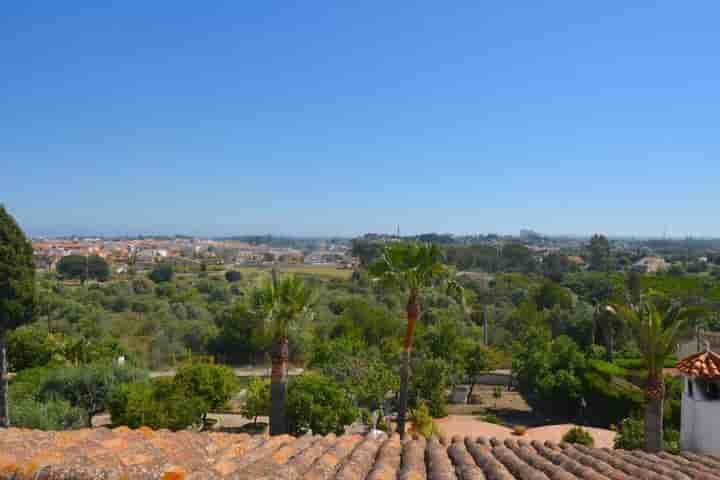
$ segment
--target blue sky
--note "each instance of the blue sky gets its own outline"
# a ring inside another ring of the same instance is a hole
[[[0,23],[0,199],[30,233],[154,233],[349,235],[371,231],[440,232],[516,232],[525,226],[549,233],[720,235],[717,208],[720,168],[720,2],[477,2],[464,2],[313,2],[114,2],[14,2],[3,5]]]

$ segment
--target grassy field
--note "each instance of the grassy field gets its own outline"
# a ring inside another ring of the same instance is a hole
[[[314,265],[282,265],[277,267],[280,274],[285,273],[303,275],[315,275],[327,278],[345,280],[350,279],[353,270],[347,269],[339,269],[334,266]],[[270,267],[250,266],[233,267],[233,269],[243,273],[270,272]]]

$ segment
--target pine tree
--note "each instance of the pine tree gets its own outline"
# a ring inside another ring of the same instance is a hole
[[[5,339],[9,330],[30,321],[33,315],[35,293],[33,251],[32,246],[12,216],[0,204],[0,376],[0,426],[9,426],[10,422],[9,418],[7,360]]]

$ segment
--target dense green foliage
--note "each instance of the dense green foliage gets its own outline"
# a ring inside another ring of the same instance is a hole
[[[425,402],[420,402],[416,407],[411,409],[409,418],[415,432],[426,438],[430,438],[439,435],[439,430],[433,419],[434,415],[431,414],[430,410]]]
[[[33,260],[33,248],[14,219],[6,210],[4,206],[0,205],[0,341],[7,330],[31,321],[35,307],[35,268]]]
[[[583,420],[602,427],[614,424],[642,409],[641,388],[645,372],[636,335],[626,322],[607,314],[599,306],[628,301],[651,287],[685,304],[711,306],[720,301],[720,280],[707,272],[677,276],[617,273],[617,268],[637,258],[617,252],[600,237],[577,251],[556,251],[543,257],[517,241],[463,245],[438,235],[427,239],[442,245],[436,252],[444,277],[420,283],[409,274],[392,283],[389,275],[371,275],[365,267],[354,272],[351,280],[296,275],[303,288],[315,292],[311,308],[303,309],[300,321],[273,323],[268,318],[289,318],[285,311],[269,311],[263,287],[270,280],[266,272],[221,272],[221,266],[208,263],[205,272],[191,274],[168,264],[156,264],[150,273],[115,274],[109,282],[81,285],[61,281],[51,273],[40,273],[31,307],[35,321],[8,333],[10,366],[21,375],[43,365],[56,372],[52,378],[92,382],[94,366],[125,356],[127,363],[155,370],[174,368],[197,356],[212,357],[218,364],[267,365],[278,329],[289,338],[290,363],[321,375],[303,389],[322,393],[318,402],[313,394],[297,394],[293,401],[303,409],[293,427],[298,431],[339,431],[351,415],[341,418],[322,412],[337,403],[348,412],[357,408],[389,414],[397,410],[402,345],[409,287],[416,287],[421,314],[414,333],[409,394],[410,407],[417,409],[424,404],[429,416],[440,417],[447,414],[446,395],[455,384],[470,384],[488,369],[512,367],[520,391],[540,415]],[[235,389],[229,375],[206,375],[200,366],[179,376],[182,381],[159,380],[120,384],[113,394],[114,422],[175,428],[201,423],[208,411],[220,409]],[[39,389],[31,394],[18,396],[20,409],[35,423],[44,418],[56,428],[71,424],[76,411],[82,413],[84,423],[96,409],[91,400],[73,399],[68,391],[58,393],[58,405],[42,411]],[[258,380],[247,393],[246,415],[261,416],[266,413],[266,383]],[[380,256],[385,241],[373,238],[356,241],[354,245],[365,265]],[[665,403],[666,424],[679,429],[679,399],[673,394]],[[692,326],[720,330],[720,316],[713,314],[695,320]],[[14,382],[13,391],[27,389],[27,382]],[[450,276],[462,290],[447,288]],[[86,368],[75,380],[69,371]],[[464,275],[443,264],[455,265]],[[582,256],[590,270],[577,261]],[[305,385],[300,378],[291,384]],[[279,280],[289,277],[279,271]]]
[[[417,408],[421,403],[426,403],[431,416],[437,418],[447,416],[447,398],[446,391],[449,367],[446,361],[441,358],[423,358],[414,362],[413,369],[413,378],[410,386],[409,401],[410,408]]]
[[[109,408],[113,423],[117,425],[126,425],[132,428],[146,426],[157,429],[166,428],[173,430],[183,429],[193,425],[200,425],[206,412],[205,403],[199,397],[189,397],[168,378],[159,378],[151,382],[128,384],[123,385],[115,389],[109,403]]]
[[[80,428],[87,425],[86,417],[82,409],[72,406],[67,400],[54,400],[38,401],[31,398],[23,398],[13,401],[10,405],[10,415],[14,426],[25,428],[45,430],[66,430]]]
[[[151,381],[144,381],[122,384],[113,390],[108,402],[108,406],[113,423],[119,425],[126,425],[136,428],[143,425],[155,428],[165,428],[176,430],[203,423],[209,411],[217,411],[223,408],[227,402],[239,389],[238,380],[229,367],[200,363],[189,363],[181,367],[174,377],[166,377],[156,378]]]
[[[331,379],[322,375],[310,373],[293,379],[290,383],[288,390],[287,415],[289,423],[289,432],[296,435],[301,435],[311,431],[313,434],[326,435],[330,433],[342,434],[345,427],[354,422],[358,416],[358,410],[353,405],[347,392]]]
[[[107,409],[110,393],[119,386],[147,378],[144,372],[128,366],[120,366],[104,363],[96,363],[74,367],[69,366],[55,367],[36,367],[21,371],[11,384],[10,395],[12,399],[11,415],[15,425],[33,428],[41,422],[47,422],[46,425],[53,425],[53,429],[71,428],[81,424],[90,425],[94,415]],[[13,413],[19,415],[14,418]]]
[[[64,348],[61,339],[49,333],[46,327],[42,324],[34,323],[17,328],[9,333],[7,339],[8,351],[8,359],[11,371],[18,371],[34,367],[46,365],[63,352]]]
[[[67,400],[73,406],[81,409],[90,426],[93,416],[106,410],[111,391],[120,385],[137,381],[145,377],[144,372],[128,367],[105,364],[90,364],[82,367],[68,367],[57,369],[53,369],[39,391],[40,398],[45,399],[61,398]]]
[[[155,266],[148,276],[153,281],[157,283],[169,282],[173,279],[174,273],[174,268],[168,263],[161,263]]]
[[[247,386],[245,395],[245,399],[242,411],[243,416],[253,419],[256,424],[258,416],[269,416],[270,412],[270,385],[269,380],[260,378],[254,378]]]
[[[206,411],[219,412],[240,388],[239,382],[233,370],[227,366],[202,363],[191,363],[182,366],[176,373],[173,380],[174,385],[189,398],[195,397],[203,400]]]
[[[82,256],[84,255],[69,255],[64,257],[58,262],[57,269],[58,274],[67,279],[78,279],[84,281],[92,279],[102,282],[106,281],[110,276],[110,269],[108,263],[102,258],[96,255]]]
[[[613,443],[615,448],[628,450],[643,449],[645,442],[643,421],[640,419],[629,417],[622,420],[618,426],[618,432]]]

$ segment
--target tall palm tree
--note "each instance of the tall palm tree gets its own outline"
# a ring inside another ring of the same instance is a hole
[[[270,435],[279,435],[287,432],[286,407],[287,369],[289,355],[288,340],[289,330],[292,324],[313,314],[311,308],[315,299],[313,291],[299,278],[292,276],[285,277],[278,282],[274,271],[272,281],[268,281],[254,293],[252,301],[264,317],[269,325],[273,340],[273,347],[271,353],[272,368],[271,373],[271,396]]]
[[[606,308],[609,312],[622,318],[633,331],[644,361],[647,372],[645,391],[645,449],[650,452],[656,452],[663,449],[663,403],[665,392],[663,373],[663,367],[666,359],[673,353],[679,335],[688,324],[688,320],[702,313],[702,309],[682,306],[652,291],[642,296],[636,304],[614,304]]]
[[[408,398],[408,387],[410,372],[410,361],[414,332],[421,313],[420,308],[420,298],[421,288],[429,286],[441,279],[447,280],[449,271],[443,260],[442,252],[436,245],[416,243],[398,243],[385,248],[380,258],[370,266],[370,273],[377,280],[387,285],[398,287],[406,291],[408,296],[406,306],[407,321],[400,375],[400,387],[397,432],[404,437]],[[454,297],[462,299],[461,289],[455,282],[447,281],[448,290]]]

